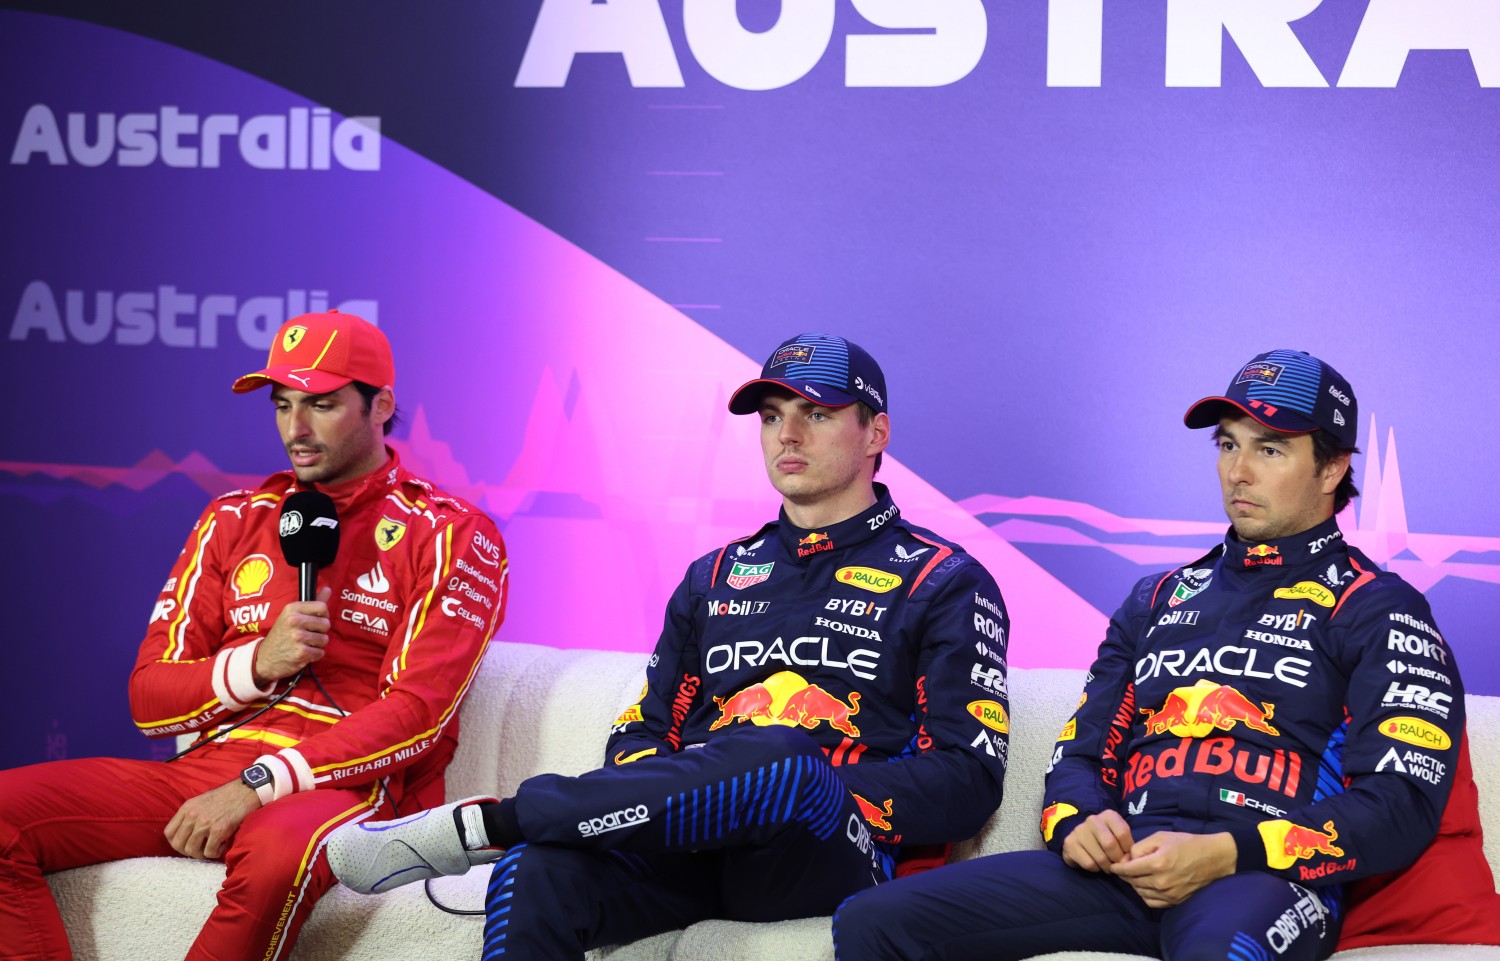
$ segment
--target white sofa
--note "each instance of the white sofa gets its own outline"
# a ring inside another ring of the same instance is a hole
[[[643,678],[642,655],[552,648],[525,644],[495,644],[462,709],[462,742],[447,781],[449,799],[478,794],[509,795],[523,779],[541,772],[580,773],[599,765],[611,721],[639,692]],[[212,906],[224,873],[222,864],[150,857],[61,872],[49,878],[79,961],[173,961],[182,958]],[[447,915],[429,904],[419,884],[380,897],[363,897],[339,886],[325,896],[305,926],[292,961],[374,961],[378,959],[478,959],[483,919]],[[1074,707],[1084,678],[1082,670],[1012,670],[1010,680],[1013,725],[1005,801],[980,836],[955,848],[955,858],[1037,846],[1043,772],[1056,735]],[[809,961],[833,958],[828,917],[769,924],[709,921],[626,945],[592,951],[590,958],[629,961],[670,958],[685,961]],[[1500,867],[1500,758],[1492,748],[1500,734],[1500,697],[1471,696],[1468,700],[1471,750],[1487,831],[1485,850],[1493,871]],[[1418,946],[1363,949],[1338,953],[1340,961],[1363,959],[1500,958],[1500,948]],[[489,868],[481,866],[464,878],[443,879],[434,884],[440,899],[453,906],[480,910]],[[1132,957],[1092,953],[1047,955],[1052,961]]]

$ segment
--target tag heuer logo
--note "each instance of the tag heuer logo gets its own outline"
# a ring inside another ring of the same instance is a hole
[[[737,590],[741,590],[765,581],[769,578],[774,567],[774,562],[758,565],[735,562],[726,580],[730,587]]]

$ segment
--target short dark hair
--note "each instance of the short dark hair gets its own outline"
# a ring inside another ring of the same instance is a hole
[[[1336,457],[1344,452],[1351,455],[1361,453],[1357,447],[1343,447],[1330,431],[1320,428],[1311,433],[1316,469],[1320,472]],[[1359,496],[1360,492],[1354,481],[1355,471],[1351,460],[1335,492],[1335,515],[1342,512],[1352,499]]]
[[[856,401],[855,405],[858,421],[861,427],[867,427],[872,421],[875,413],[869,405],[862,401]],[[872,475],[878,474],[883,462],[883,452],[877,454]]]
[[[383,388],[357,381],[351,381],[362,398],[364,414],[369,414],[372,408],[373,399]],[[383,432],[387,437],[400,422],[401,418],[399,408],[393,408],[392,416],[383,424]]]

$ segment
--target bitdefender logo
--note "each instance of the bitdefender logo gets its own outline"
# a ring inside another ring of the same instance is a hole
[[[168,167],[213,169],[223,166],[227,157],[237,156],[242,163],[255,169],[329,171],[336,167],[356,171],[380,170],[381,118],[372,116],[342,118],[336,124],[329,108],[292,107],[286,114],[255,115],[242,120],[237,114],[216,113],[203,117],[167,105],[152,113],[67,113],[61,121],[49,104],[32,104],[22,120],[10,156],[11,165],[25,165],[39,159],[53,166],[99,167],[111,163],[120,167],[145,167],[160,162]]]

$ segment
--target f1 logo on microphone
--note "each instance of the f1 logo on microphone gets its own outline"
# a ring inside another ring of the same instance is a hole
[[[337,528],[339,523],[337,519],[330,517],[318,517],[312,522],[311,527],[314,528],[325,527],[333,529]]]

